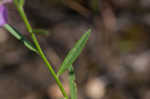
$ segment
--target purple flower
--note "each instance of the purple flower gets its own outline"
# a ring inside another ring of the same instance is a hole
[[[3,25],[7,24],[7,21],[8,15],[6,7],[4,5],[0,5],[0,27],[5,26]]]
[[[3,25],[7,24],[7,20],[8,22],[7,18],[8,20],[8,13],[7,9],[4,4],[7,3],[9,3],[13,1],[11,0],[3,0],[1,4],[0,5],[0,27],[5,26]]]

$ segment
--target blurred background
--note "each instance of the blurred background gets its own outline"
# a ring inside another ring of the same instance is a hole
[[[26,0],[25,5],[25,11],[34,29],[35,28],[48,30],[48,34],[39,34],[38,37],[40,43],[53,67],[57,71],[68,51],[73,47],[75,43],[81,36],[85,32],[90,28],[92,29],[92,33],[84,50],[74,65],[76,76],[76,80],[78,88],[78,99],[150,99],[150,59],[150,0]],[[0,95],[1,99],[60,99],[62,96],[55,82],[41,58],[34,53],[30,51],[21,43],[12,36],[4,29],[0,27]],[[27,32],[23,22],[13,4],[9,4],[7,5],[9,12],[9,23],[19,30],[23,34],[31,40],[29,33]],[[66,90],[69,95],[68,78],[68,73],[67,72],[60,76]]]

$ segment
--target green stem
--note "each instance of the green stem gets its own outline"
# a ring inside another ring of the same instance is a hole
[[[30,24],[24,11],[23,7],[20,6],[16,3],[18,2],[13,2],[15,3],[20,14],[24,22],[29,33],[30,33],[34,43],[38,51],[38,53],[41,57],[45,63],[49,70],[56,82],[60,89],[62,93],[65,98],[65,99],[69,99],[66,93],[62,84],[60,80],[57,76],[54,70],[50,64],[44,53],[41,48],[35,34],[34,35],[33,30]]]

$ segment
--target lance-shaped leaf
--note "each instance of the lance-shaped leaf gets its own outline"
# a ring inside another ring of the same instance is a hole
[[[83,35],[80,39],[80,41],[79,39],[73,48],[72,48],[64,60],[57,74],[57,76],[59,76],[69,68],[77,58],[80,54],[86,43],[88,39],[91,32],[91,29],[90,29],[84,34]]]
[[[31,42],[26,39],[22,34],[18,32],[15,28],[8,24],[5,24],[4,26],[7,31],[9,31],[9,33],[15,37],[15,38],[19,40],[29,49],[35,52],[38,52]]]
[[[70,93],[71,99],[77,99],[77,87],[75,81],[75,75],[74,70],[72,64],[69,68],[69,83]]]

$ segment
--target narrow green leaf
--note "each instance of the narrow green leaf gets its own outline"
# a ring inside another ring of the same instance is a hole
[[[8,24],[4,24],[6,25],[4,26],[6,30],[10,32],[11,34],[12,35],[17,39],[21,41],[27,48],[35,52],[37,52],[36,48],[34,47],[32,43],[25,38],[22,34],[18,32],[15,28]]]
[[[20,6],[23,7],[25,3],[25,0],[20,0],[18,1]]]
[[[18,4],[18,0],[13,0],[15,4]]]
[[[40,34],[48,34],[48,31],[43,29],[33,29],[33,33]]]
[[[19,5],[19,0],[13,0],[15,4],[17,7],[21,5]]]
[[[90,29],[84,34],[83,35],[80,39],[80,41],[79,39],[73,48],[72,48],[64,60],[57,74],[57,76],[59,76],[69,68],[77,58],[80,54],[86,43],[88,39],[91,32],[91,29]]]
[[[23,7],[25,3],[25,0],[14,0],[14,3],[18,6]]]
[[[75,75],[74,70],[72,64],[69,68],[69,83],[70,93],[71,99],[77,99],[77,87],[75,81]]]

